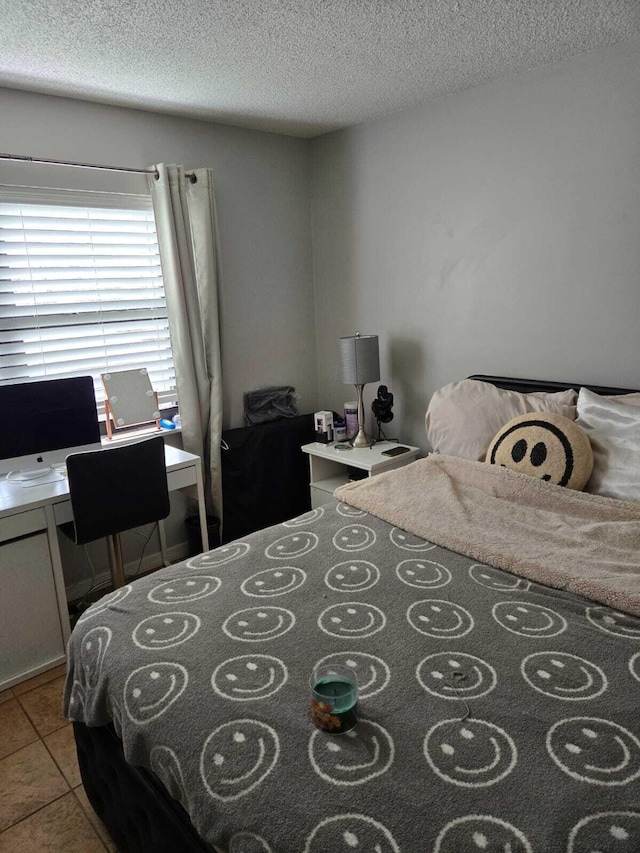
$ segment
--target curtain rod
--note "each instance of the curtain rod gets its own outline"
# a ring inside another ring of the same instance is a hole
[[[23,155],[16,155],[0,153],[0,160],[15,161],[80,168],[121,172],[125,173],[148,174],[154,175],[155,179],[159,179],[159,174],[157,169],[143,169],[83,163],[68,161],[63,161],[34,157]],[[196,177],[194,173],[186,173],[186,175],[192,183],[195,183]]]

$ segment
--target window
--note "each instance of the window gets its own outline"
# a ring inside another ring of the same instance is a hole
[[[175,379],[155,224],[150,199],[144,196],[3,189],[0,193],[0,384],[86,375],[93,375],[100,414],[104,412],[101,373],[146,367],[161,404],[175,402]]]

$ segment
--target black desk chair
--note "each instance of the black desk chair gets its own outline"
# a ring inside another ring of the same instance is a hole
[[[113,585],[117,589],[125,584],[124,566],[119,532],[166,518],[170,511],[163,438],[159,436],[141,442],[100,450],[71,454],[65,459],[74,521],[73,537],[78,545],[106,537],[109,551],[109,560]]]

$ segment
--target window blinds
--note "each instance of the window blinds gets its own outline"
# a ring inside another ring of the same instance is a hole
[[[9,383],[92,374],[101,413],[104,396],[100,373],[146,367],[162,404],[175,401],[175,380],[155,225],[152,209],[125,209],[0,202],[0,382]]]

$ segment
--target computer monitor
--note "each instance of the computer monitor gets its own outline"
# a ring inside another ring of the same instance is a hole
[[[75,378],[40,381],[0,386],[0,475],[19,471],[24,479],[49,470],[52,466],[63,464],[68,453],[100,448],[100,434],[93,379],[90,375]]]

